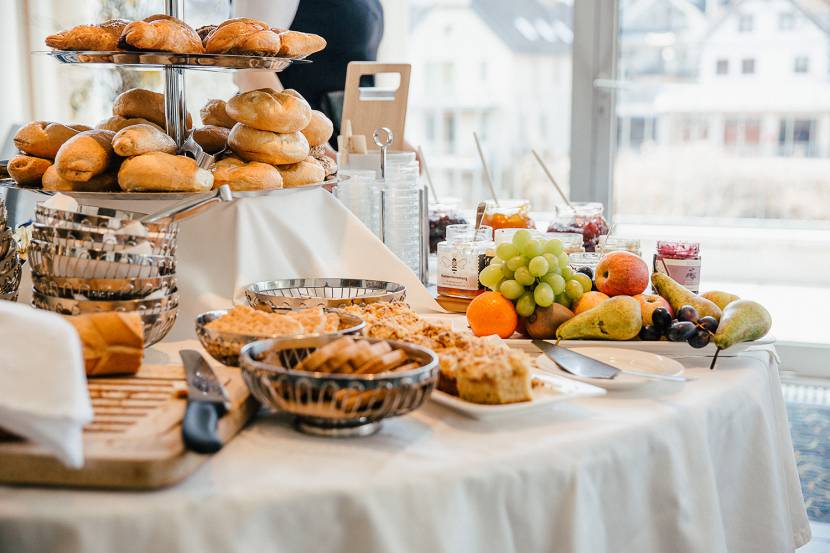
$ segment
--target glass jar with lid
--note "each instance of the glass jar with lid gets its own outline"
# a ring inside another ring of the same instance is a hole
[[[535,224],[531,218],[529,213],[530,209],[530,202],[525,199],[506,199],[504,200],[499,200],[498,205],[492,200],[487,201],[482,223],[496,230],[506,228],[523,228],[530,229],[535,228]]]
[[[468,222],[459,209],[461,202],[459,198],[442,197],[438,203],[429,203],[429,231],[430,253],[437,253],[437,244],[446,239],[446,230],[449,225],[464,224]]]
[[[600,235],[608,235],[608,225],[604,218],[604,205],[599,202],[571,202],[571,206],[557,206],[555,218],[549,223],[548,232],[571,233],[578,233],[583,235],[583,243],[585,250],[591,252],[595,251]]]
[[[543,235],[545,240],[557,239],[561,241],[563,245],[563,251],[568,254],[585,252],[582,234],[576,233],[566,233],[548,232]]]
[[[667,275],[694,293],[699,293],[699,288],[701,267],[700,244],[695,242],[673,241],[658,241],[653,263],[653,270]]]
[[[479,282],[479,273],[487,264],[489,260],[488,252],[492,254],[495,244],[492,239],[493,231],[489,226],[481,226],[476,233],[475,225],[465,224],[447,225],[446,234],[446,240],[437,245],[437,286],[439,294],[444,296],[464,298],[473,298],[486,290]]]
[[[627,251],[636,255],[641,256],[641,241],[638,239],[625,238],[613,236],[600,236],[597,251],[604,254],[616,251]]]

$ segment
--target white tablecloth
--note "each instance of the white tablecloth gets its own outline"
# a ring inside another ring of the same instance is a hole
[[[262,416],[184,483],[168,490],[146,493],[119,493],[0,487],[0,550],[16,552],[209,552],[316,551],[395,552],[418,551],[642,553],[786,553],[809,540],[810,532],[802,501],[775,360],[768,350],[721,359],[717,372],[706,370],[707,359],[682,359],[696,381],[684,384],[658,383],[639,390],[561,404],[542,412],[489,422],[467,419],[432,402],[409,416],[387,421],[379,434],[363,439],[337,440],[311,437],[295,432],[283,416]]]

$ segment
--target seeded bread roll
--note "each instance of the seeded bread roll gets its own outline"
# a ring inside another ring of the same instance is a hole
[[[271,165],[258,162],[246,162],[234,157],[228,157],[216,163],[213,169],[214,179],[214,189],[225,184],[229,185],[232,191],[250,191],[276,189],[283,188],[283,181],[279,170]]]
[[[300,162],[288,165],[280,165],[278,168],[283,179],[283,187],[287,188],[320,183],[325,180],[325,172],[322,166],[312,157],[308,157]]]
[[[200,110],[200,114],[203,125],[211,125],[231,129],[237,122],[229,116],[226,110],[226,101],[219,99],[208,100],[208,103]]]
[[[332,135],[334,130],[332,121],[324,114],[317,110],[313,110],[310,123],[301,131],[306,137],[311,147],[319,146],[328,142]]]
[[[85,182],[96,176],[104,173],[115,165],[115,156],[112,146],[113,132],[104,130],[93,130],[82,132],[71,138],[60,147],[55,159],[55,164],[59,175],[64,179],[77,182]]]
[[[290,89],[279,91],[269,88],[265,88],[237,94],[228,101],[226,107],[227,114],[236,121],[258,130],[269,131],[277,133],[293,133],[306,128],[311,120],[311,109],[309,105],[301,95],[295,91]]]
[[[127,157],[153,152],[164,152],[170,154],[175,154],[177,150],[177,145],[171,137],[153,125],[147,124],[139,124],[127,127],[115,134],[112,144],[115,152],[118,156]]]
[[[7,166],[7,170],[12,179],[21,186],[28,187],[36,187],[40,186],[43,176],[47,169],[53,165],[51,160],[25,155],[17,155],[10,159]]]
[[[216,154],[226,149],[230,130],[226,128],[212,125],[207,125],[193,130],[192,135],[194,140],[202,147],[204,151],[210,154]]]
[[[338,170],[338,166],[334,159],[330,157],[326,153],[326,147],[324,146],[311,147],[310,154],[323,168],[327,178],[337,174]]]
[[[119,191],[115,172],[107,172],[96,176],[85,182],[76,182],[67,180],[61,177],[58,173],[56,167],[53,165],[47,169],[42,178],[42,186],[44,190],[67,191],[92,192],[104,192]]]
[[[118,173],[118,182],[121,189],[125,191],[148,191],[205,192],[210,190],[213,185],[213,176],[209,171],[199,168],[193,159],[183,156],[179,156],[158,152],[154,152],[133,157],[124,161]]]
[[[113,104],[113,114],[127,118],[143,118],[157,125],[161,129],[166,130],[166,122],[164,98],[163,94],[144,89],[136,88],[124,92],[117,96]],[[192,117],[187,113],[186,122],[187,128],[192,128]]]
[[[24,153],[36,157],[53,160],[62,144],[80,132],[74,128],[58,123],[53,123],[45,121],[33,121],[18,130],[13,139],[15,146]]]
[[[300,162],[309,156],[309,146],[305,137],[299,132],[288,134],[280,134],[260,130],[238,123],[231,131],[228,138],[228,145],[239,157],[247,161],[257,161],[274,165],[282,165]]]

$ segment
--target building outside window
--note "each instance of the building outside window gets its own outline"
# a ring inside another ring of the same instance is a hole
[[[750,75],[755,73],[755,59],[751,58],[741,60],[741,73],[745,75]]]
[[[797,74],[805,74],[809,72],[809,58],[806,56],[798,56],[794,58],[793,72]]]
[[[741,14],[738,19],[738,30],[743,33],[752,32],[754,27],[754,16],[749,14]]]
[[[721,75],[725,75],[729,73],[729,60],[725,59],[719,59],[716,63],[716,74]]]
[[[788,31],[794,29],[795,25],[795,15],[791,12],[784,12],[779,14],[778,19],[778,29],[781,31]]]

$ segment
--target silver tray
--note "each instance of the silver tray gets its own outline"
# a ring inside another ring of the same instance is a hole
[[[242,288],[251,307],[268,310],[276,310],[318,306],[331,307],[339,307],[357,304],[365,304],[384,301],[404,301],[407,289],[402,285],[385,281],[359,279],[320,278],[316,279],[286,279],[253,283]]]
[[[51,196],[58,192],[64,195],[72,197],[78,200],[146,200],[150,201],[169,200],[177,200],[195,198],[202,196],[206,197],[214,193],[212,192],[94,192],[45,190],[37,187],[20,187],[13,179],[0,179],[0,187],[42,194]],[[350,176],[336,176],[319,183],[287,188],[257,191],[236,191],[232,193],[234,198],[251,198],[288,193],[292,191],[325,188],[329,191],[349,180]]]
[[[49,55],[62,63],[73,64],[98,64],[130,66],[142,69],[155,69],[169,67],[210,71],[228,71],[251,70],[280,72],[295,63],[311,63],[310,60],[260,56],[217,54],[179,54],[167,52],[113,51],[69,51],[54,50],[50,51],[37,51],[33,53]]]

